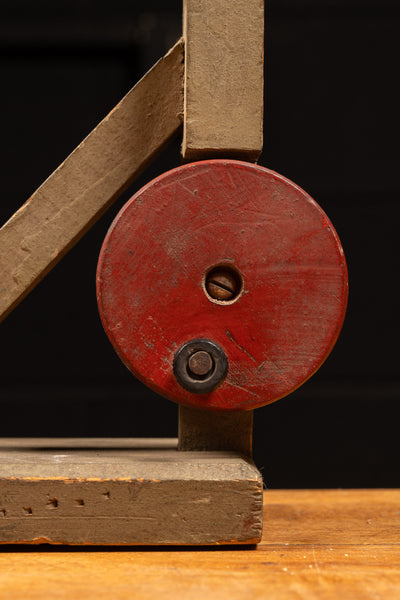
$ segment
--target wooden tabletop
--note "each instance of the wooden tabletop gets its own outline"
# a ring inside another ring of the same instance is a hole
[[[267,598],[272,599],[369,599],[400,600],[400,490],[303,490],[287,491],[266,491],[264,501],[264,533],[262,543],[256,548],[209,548],[205,549],[179,548],[85,548],[6,546],[0,547],[0,597],[8,600],[53,598],[57,599],[136,600],[162,598],[174,600]]]

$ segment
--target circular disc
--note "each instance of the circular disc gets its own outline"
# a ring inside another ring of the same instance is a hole
[[[265,168],[238,161],[226,160],[209,160],[185,165],[161,175],[137,192],[116,217],[105,239],[98,264],[97,287],[99,310],[105,330],[123,362],[140,380],[165,397],[192,407],[219,410],[248,410],[273,402],[297,388],[317,370],[332,349],[343,323],[347,300],[347,272],[344,254],[335,230],[324,212],[303,190],[287,179]],[[228,372],[222,383],[209,394],[190,393],[178,383],[173,371],[174,357],[184,344],[195,339],[208,339],[220,346],[228,359]]]

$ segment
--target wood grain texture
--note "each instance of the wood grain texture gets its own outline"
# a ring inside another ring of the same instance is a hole
[[[255,543],[260,540],[262,527],[262,478],[252,461],[235,452],[177,452],[177,440],[125,440],[104,439],[74,440],[29,439],[25,440],[2,440],[0,450],[0,543],[102,544],[188,544],[192,545],[246,543]]]
[[[217,413],[209,411],[202,411],[179,405],[179,449],[185,451],[218,451],[222,450],[229,451],[235,451],[251,457],[252,453],[253,423],[253,411],[245,411],[229,413]]]
[[[183,106],[183,42],[179,41],[137,84],[40,187],[0,230],[0,321],[11,311],[84,234],[119,195],[177,133],[181,125]]]
[[[293,492],[272,492],[265,495],[264,513],[267,524],[268,536],[263,538],[263,543],[299,545],[366,544],[400,544],[400,490],[335,490],[331,491],[321,490],[297,490]]]
[[[64,548],[2,547],[0,554],[0,596],[12,600],[33,600],[51,597],[59,599],[82,598],[89,600],[132,600],[152,600],[156,597],[162,599],[203,600],[209,598],[220,600],[242,600],[248,598],[275,600],[378,600],[397,600],[400,596],[400,567],[399,520],[400,490],[331,490],[318,491],[289,490],[264,492],[264,506],[265,528],[262,542],[254,549],[217,549],[197,551],[186,547],[174,550],[129,548],[124,551],[108,551],[104,549],[72,551]]]
[[[253,161],[261,154],[263,139],[263,62],[264,8],[262,0],[184,0],[185,75],[185,103],[182,154],[185,159],[192,160],[222,156]]]

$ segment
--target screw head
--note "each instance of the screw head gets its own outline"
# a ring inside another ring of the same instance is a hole
[[[228,265],[218,265],[208,271],[205,278],[205,290],[210,299],[213,301],[225,303],[231,303],[238,299],[243,288],[243,279],[238,270]]]

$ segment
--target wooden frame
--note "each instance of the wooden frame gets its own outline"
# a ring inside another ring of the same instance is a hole
[[[183,121],[182,156],[187,159],[222,156],[256,160],[262,147],[263,73],[263,3],[259,0],[201,0],[184,0],[185,59],[182,39],[154,66],[0,230],[0,321],[5,318],[82,236],[119,195],[180,130]],[[181,407],[179,429],[179,453],[176,440],[3,440],[0,450],[0,543],[125,544],[250,544],[259,542],[262,532],[262,479],[251,459],[253,413],[212,414]]]

